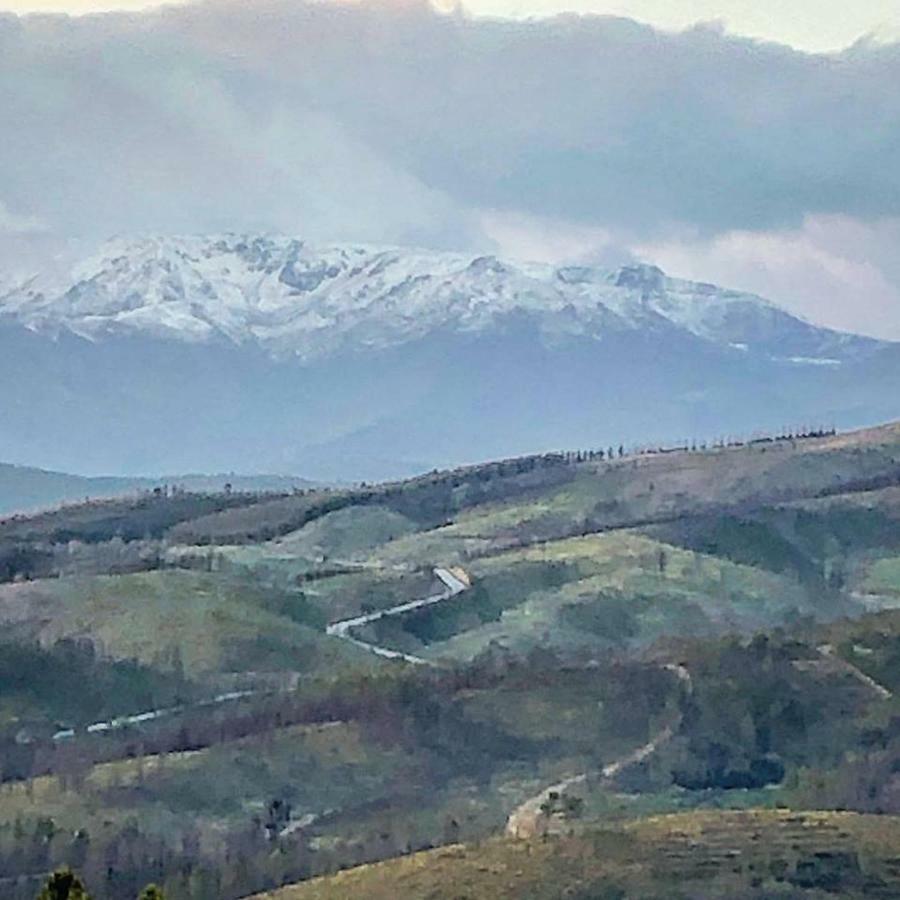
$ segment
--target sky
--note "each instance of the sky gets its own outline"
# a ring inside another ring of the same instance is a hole
[[[641,18],[577,15],[521,20],[510,16],[558,9],[508,0],[478,0],[470,12],[417,0],[346,3],[298,0],[209,0],[134,13],[75,17],[0,15],[0,287],[15,269],[37,265],[60,247],[89,244],[114,234],[276,230],[318,241],[359,241],[485,251],[526,259],[613,265],[638,259],[657,264],[670,273],[759,293],[810,319],[835,327],[900,340],[900,45],[891,40],[900,5],[873,0],[846,6],[827,0],[732,2],[632,0],[579,8]],[[95,4],[70,0],[61,7],[82,13]],[[17,14],[37,4],[0,0]]]

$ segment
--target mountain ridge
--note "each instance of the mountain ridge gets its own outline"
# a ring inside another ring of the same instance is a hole
[[[884,343],[815,326],[752,294],[670,277],[655,265],[640,264],[611,268],[586,265],[555,265],[504,261],[494,256],[360,245],[312,246],[297,238],[241,235],[117,238],[74,266],[68,276],[38,273],[0,296],[0,318],[51,333],[61,328],[96,341],[114,334],[139,334],[202,342],[218,338],[237,344],[257,344],[274,355],[291,355],[308,362],[350,347],[380,349],[413,341],[442,328],[478,333],[489,329],[508,316],[526,316],[537,321],[546,340],[580,336],[601,340],[621,331],[673,328],[738,352],[756,351],[790,363],[839,364],[847,354],[871,351]]]
[[[569,447],[668,442],[811,422],[849,428],[900,417],[900,345],[816,327],[753,295],[667,277],[657,266],[598,267],[515,264],[484,255],[341,246],[320,250],[292,238],[220,237],[120,239],[60,277],[56,264],[0,296],[0,383],[11,386],[0,398],[0,459],[58,470],[136,475],[162,471],[300,472],[318,481],[381,480],[488,458],[500,458]]]

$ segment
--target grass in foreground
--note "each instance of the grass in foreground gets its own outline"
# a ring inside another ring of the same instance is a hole
[[[842,897],[892,897],[900,890],[900,822],[894,818],[835,812],[799,813],[783,810],[737,812],[696,812],[638,820],[622,827],[543,841],[490,840],[479,846],[456,845],[350,870],[262,895],[267,900],[421,900],[459,900],[491,897],[500,900],[574,898],[581,900],[711,898],[825,897],[839,892]]]

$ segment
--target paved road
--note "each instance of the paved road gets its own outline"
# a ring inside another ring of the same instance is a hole
[[[422,599],[401,604],[381,611],[330,624],[326,629],[327,634],[340,637],[358,646],[385,658],[398,659],[417,664],[429,664],[425,659],[358,640],[350,634],[351,629],[386,617],[399,615],[412,610],[448,600],[466,590],[470,587],[464,573],[457,574],[447,568],[439,567],[434,569],[434,574],[445,587],[443,591]],[[232,691],[195,703],[151,710],[93,723],[86,728],[85,732],[90,735],[111,733],[193,710],[205,709],[264,693],[272,693],[270,688],[257,690]],[[74,729],[63,729],[53,734],[53,742],[60,743],[74,739],[78,732]]]
[[[209,699],[190,704],[152,710],[120,717],[91,724],[84,730],[88,734],[101,734],[113,732],[132,726],[146,723],[189,711],[209,708],[262,693],[268,693],[272,691],[258,691],[247,690],[224,693]],[[53,735],[54,742],[61,742],[75,738],[77,734],[76,729],[64,729],[57,732]]]
[[[327,634],[341,638],[382,657],[390,659],[399,659],[415,664],[430,664],[423,658],[393,650],[360,640],[352,636],[352,629],[387,618],[402,615],[408,612],[447,601],[469,589],[470,585],[463,573],[456,574],[448,568],[438,567],[433,570],[436,577],[444,586],[444,590],[420,599],[411,601],[392,607],[329,624],[326,629]]]
[[[832,664],[838,669],[845,672],[868,687],[872,692],[882,699],[890,699],[893,695],[889,689],[866,674],[853,664],[839,656],[832,644],[822,644],[817,649],[821,656]]]

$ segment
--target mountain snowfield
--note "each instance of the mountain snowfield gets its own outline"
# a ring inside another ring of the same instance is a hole
[[[559,448],[706,438],[802,423],[852,427],[900,417],[900,346],[816,327],[753,295],[669,277],[651,264],[616,268],[527,264],[471,254],[346,245],[319,247],[288,237],[219,235],[115,239],[70,268],[51,258],[29,276],[0,275],[0,461],[87,474],[131,475],[162,471],[282,472],[318,479],[377,479],[487,458]]]
[[[759,352],[801,364],[838,364],[848,355],[873,349],[877,342],[813,327],[756,296],[669,277],[652,265],[638,265],[611,270],[585,266],[555,266],[504,262],[492,256],[356,246],[313,247],[297,239],[225,235],[210,237],[152,237],[108,242],[99,253],[77,264],[68,278],[38,274],[7,290],[0,298],[0,315],[43,333],[65,329],[94,341],[115,334],[142,334],[187,341],[225,339],[236,344],[256,343],[274,355],[291,354],[307,362],[346,349],[380,349],[419,339],[437,331],[484,332],[515,313],[533,319],[547,339],[578,335],[598,340],[621,331],[680,329],[704,340],[742,352]]]

